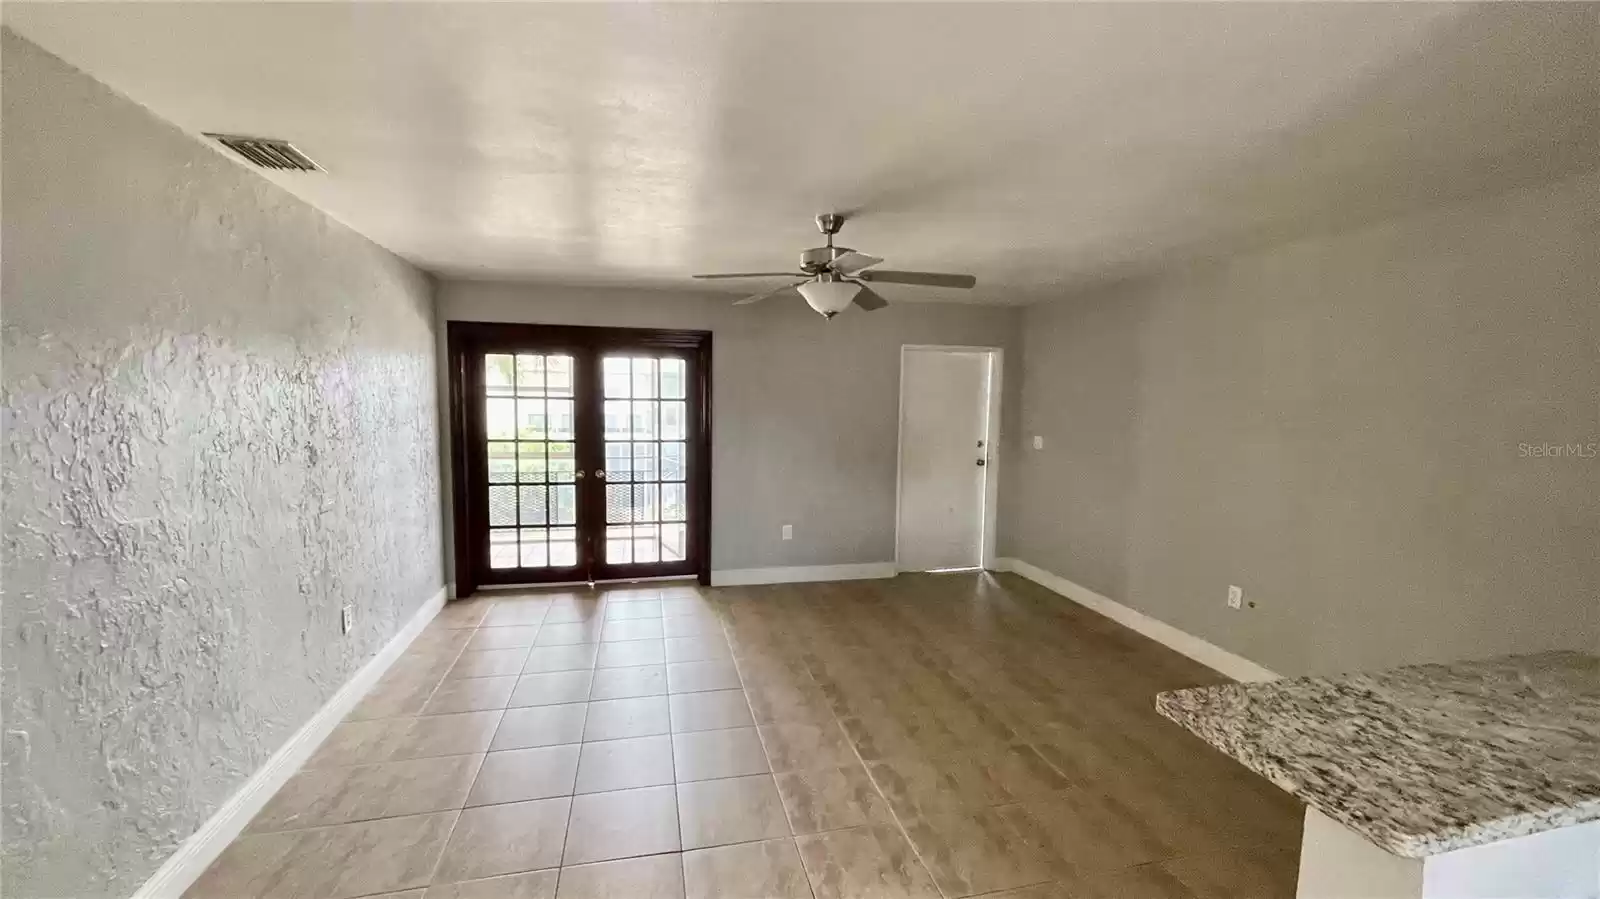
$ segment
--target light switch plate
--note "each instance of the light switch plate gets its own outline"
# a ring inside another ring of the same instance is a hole
[[[785,541],[793,540],[793,526],[789,524],[784,524],[781,529],[781,539]]]
[[[1032,439],[1032,445],[1034,450],[1041,450],[1044,446],[1044,437],[1036,435]]]
[[[341,632],[346,635],[353,630],[354,624],[354,609],[353,605],[346,605],[342,608],[341,619]]]

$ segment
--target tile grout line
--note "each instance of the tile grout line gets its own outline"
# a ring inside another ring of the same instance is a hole
[[[427,881],[422,888],[425,891],[432,886],[440,868],[453,840],[455,831],[459,824],[461,817],[466,813],[465,806],[460,809],[456,810],[455,816],[447,833],[438,856],[431,867],[427,877]],[[474,774],[472,782],[469,784],[467,796],[462,798],[464,804],[470,797],[472,788],[476,783],[477,778],[483,769],[481,760],[478,769]],[[484,618],[480,620],[480,625],[493,610],[496,602],[492,602],[485,612]],[[501,719],[496,724],[495,733],[497,733],[504,716],[504,709],[501,709]],[[495,735],[491,734],[490,742],[491,746]],[[474,638],[479,628],[474,628]],[[484,759],[487,759],[487,749],[484,754]],[[461,652],[465,652],[465,642]],[[433,695],[430,693],[430,702]],[[468,643],[473,638],[469,638]]]
[[[471,807],[464,805],[456,811],[456,817],[451,826],[450,831],[446,836],[443,847],[428,876],[428,882],[421,888],[425,891],[435,884],[435,879],[453,840],[454,833],[460,822],[460,818],[466,814],[469,808],[488,807],[484,806]],[[485,749],[477,771],[474,774],[473,780],[469,787],[467,796],[463,798],[463,804],[470,798],[472,788],[476,786],[477,778],[481,774],[483,765],[486,761],[489,750]],[[491,735],[490,744],[492,746],[494,738],[498,735],[499,727],[503,724],[506,708],[500,708],[501,718],[496,724],[495,733]],[[544,609],[545,614],[536,627],[542,629],[544,617],[548,615],[548,605]],[[571,802],[569,798],[569,820],[570,822]],[[563,853],[565,848],[565,831],[563,837]],[[491,604],[489,611],[492,612],[495,604]],[[529,872],[512,872],[514,874],[527,873]],[[485,619],[487,618],[488,612],[486,612]],[[543,870],[541,869],[529,869],[533,870]],[[505,876],[503,875],[491,875],[495,876]],[[496,599],[495,603],[500,602]]]
[[[562,848],[558,855],[556,868],[557,876],[556,889],[559,893],[561,872],[565,867],[565,853],[568,843],[572,818],[578,795],[576,791],[577,787],[578,765],[574,765],[572,792],[566,795],[568,802],[568,813],[566,822],[563,827],[562,842]],[[581,764],[581,749],[584,733],[580,731],[580,741],[575,744],[570,743],[550,744],[540,747],[523,747],[527,748],[549,748],[553,746],[568,745],[579,745],[579,764]],[[585,714],[584,728],[586,729],[588,721],[589,699],[583,702]],[[592,693],[594,669],[592,665],[589,669],[568,669],[572,670],[588,670],[590,674],[590,689]],[[547,606],[544,618],[541,619],[540,627],[541,631],[550,612]],[[557,703],[543,706],[531,706],[527,708],[547,707],[551,705],[571,705],[577,703]],[[532,650],[536,647],[530,647],[529,657],[531,658]],[[519,675],[519,679],[529,672],[524,672]],[[537,672],[541,673],[560,673],[558,672]],[[596,608],[603,609],[603,605]],[[598,646],[595,653],[598,654]]]
[[[578,764],[574,766],[573,777],[573,793],[567,797],[568,801],[568,812],[566,820],[563,826],[561,851],[557,854],[557,876],[556,891],[559,892],[561,876],[561,869],[565,867],[565,853],[569,843],[572,818],[577,799],[576,789],[579,770],[581,766],[581,741]],[[541,618],[540,629],[543,630],[544,623],[549,614],[549,606]],[[588,703],[586,699],[585,704],[585,727],[587,727],[588,713]],[[591,670],[590,687],[592,692],[593,679]],[[603,605],[597,605],[597,610],[603,612]],[[580,730],[580,742],[582,736]]]
[[[423,712],[429,703],[448,677],[449,667],[444,672],[429,693],[427,697],[418,708],[416,714],[407,717],[423,717]],[[450,665],[451,669],[465,651],[466,642],[470,642],[470,636],[456,652]]]
[[[556,891],[559,896],[560,884],[564,871],[569,867],[566,862],[565,852],[570,842],[570,830],[573,816],[578,799],[577,780],[581,771],[581,763],[582,751],[580,747],[579,767],[574,771],[573,793],[569,799],[569,808],[566,825],[564,825],[562,850],[558,860],[558,867]],[[598,664],[599,647],[603,642],[604,632],[607,625],[605,599],[603,593],[596,610],[601,617],[600,631],[596,636],[595,664]],[[595,666],[590,666],[589,671],[589,688],[586,694],[584,734],[580,734],[580,739],[587,733],[589,707],[593,700]]]

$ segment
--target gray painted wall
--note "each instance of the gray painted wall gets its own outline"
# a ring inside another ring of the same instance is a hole
[[[4,518],[4,862],[7,897],[92,897],[129,895],[441,586],[431,284],[410,266],[7,31],[3,44]],[[356,630],[342,638],[338,611],[345,602],[356,607]]]
[[[1014,347],[1020,311],[1012,307],[941,303],[897,303],[875,313],[847,312],[829,323],[795,297],[736,309],[727,294],[545,286],[448,280],[439,286],[440,319],[712,330],[713,334],[713,568],[732,569],[884,562],[894,560],[898,439],[899,349],[903,344],[957,344]],[[1009,351],[1002,428],[1019,407],[1019,352]],[[794,524],[794,540],[780,541],[783,523]]]
[[[1541,187],[1503,194],[1090,292],[1026,309],[1022,437],[1043,435],[1045,450],[1021,449],[1006,507],[1005,551],[1286,674],[1559,647],[1600,647],[1600,394],[1600,172]],[[1591,458],[1536,458],[1523,445],[1587,444]],[[1259,608],[1235,613],[1225,607],[1227,585],[1240,584]]]

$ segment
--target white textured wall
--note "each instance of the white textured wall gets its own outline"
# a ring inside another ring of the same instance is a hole
[[[3,38],[4,550],[4,863],[7,897],[126,896],[353,673],[441,583],[433,333],[429,281],[414,268],[8,32]],[[341,637],[338,610],[355,605],[356,632]]]

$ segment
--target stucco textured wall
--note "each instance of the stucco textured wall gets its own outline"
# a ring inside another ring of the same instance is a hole
[[[416,269],[7,31],[3,37],[3,229],[4,569],[4,863],[7,897],[129,895],[442,584],[431,285]],[[340,636],[340,607],[355,605],[356,629]]]

